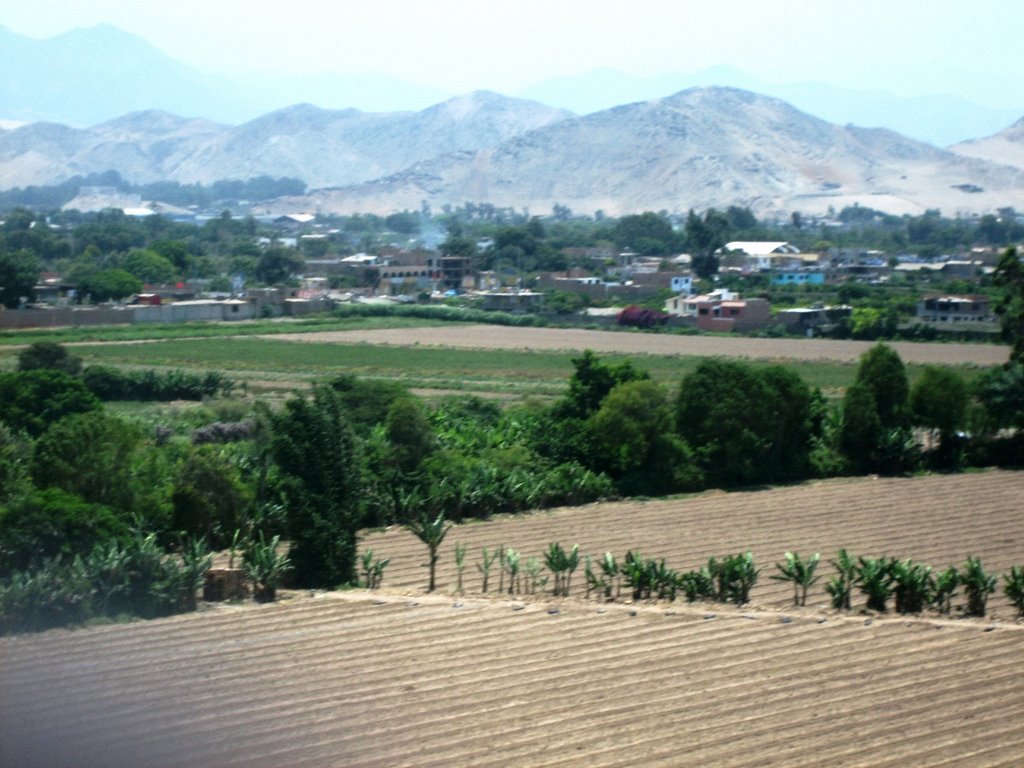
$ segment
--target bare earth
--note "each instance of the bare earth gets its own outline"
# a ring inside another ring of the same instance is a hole
[[[506,327],[491,325],[281,334],[265,337],[301,342],[363,343],[400,346],[427,346],[484,349],[508,349],[574,351],[589,349],[599,353],[674,355],[687,356],[720,356],[749,359],[856,362],[875,342],[811,339],[778,339],[714,336],[693,336],[572,329]],[[1003,364],[1008,358],[1008,347],[998,345],[891,342],[892,346],[906,363],[955,365],[968,364],[985,366]]]
[[[831,481],[760,492],[712,493],[677,500],[598,505],[460,526],[445,541],[438,594],[423,594],[425,549],[401,529],[371,534],[363,544],[392,559],[382,592],[354,591],[299,597],[263,607],[218,606],[200,613],[135,624],[0,639],[0,765],[9,766],[604,766],[1019,766],[1024,749],[1020,715],[1024,708],[1024,626],[1014,623],[1002,597],[994,601],[995,619],[961,620],[837,614],[824,608],[820,584],[806,610],[788,607],[788,587],[768,579],[771,564],[788,548],[827,553],[842,544],[860,553],[914,556],[939,567],[977,553],[992,570],[1024,561],[1020,510],[1024,473],[990,472],[959,476]],[[636,547],[679,568],[749,546],[764,569],[750,606],[602,603],[584,599],[579,572],[570,598],[479,595],[479,547],[503,544],[533,556],[551,541],[580,542],[587,553]],[[452,546],[467,544],[466,595],[453,595]]]

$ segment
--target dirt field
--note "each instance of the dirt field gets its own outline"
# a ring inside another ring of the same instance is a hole
[[[817,591],[805,611],[786,607],[787,587],[767,580],[755,589],[753,606],[601,603],[572,598],[424,594],[423,548],[403,531],[372,534],[365,545],[393,557],[382,592],[355,591],[290,598],[266,607],[221,606],[190,615],[128,625],[0,639],[0,766],[622,766],[1020,766],[1024,743],[1019,714],[1024,710],[1024,626],[1009,621],[1009,607],[997,599],[996,619],[966,621],[838,614],[820,608],[825,598]],[[705,494],[681,500],[593,506],[463,526],[451,531],[442,560],[442,591],[451,585],[453,543],[469,544],[467,586],[477,590],[478,547],[500,543],[538,553],[549,541],[580,542],[588,552],[636,546],[681,568],[749,545],[766,568],[787,548],[829,551],[842,543],[861,553],[911,555],[940,566],[976,552],[992,570],[1024,561],[1020,508],[1024,473],[990,473],[900,480],[834,481],[762,492]]]
[[[752,359],[856,362],[875,342],[845,341],[813,339],[772,339],[714,336],[688,336],[661,334],[614,332],[573,329],[523,328],[487,325],[292,334],[279,334],[272,338],[304,342],[370,343],[402,346],[423,345],[482,349],[593,350],[599,353],[675,355],[688,356],[721,356]],[[896,349],[905,363],[938,364],[948,365],[969,364],[987,366],[1005,363],[1008,358],[1008,348],[1004,346],[975,344],[933,344],[893,341],[890,346]]]
[[[971,474],[909,478],[864,478],[829,480],[763,491],[733,492],[713,491],[681,499],[597,504],[465,524],[452,529],[441,548],[438,569],[438,589],[449,590],[455,585],[454,548],[457,543],[467,547],[464,590],[478,593],[482,580],[477,568],[482,548],[516,548],[524,561],[529,557],[542,557],[550,542],[580,546],[581,553],[598,557],[609,550],[620,560],[629,548],[648,557],[665,558],[669,567],[685,571],[705,564],[708,558],[752,549],[757,564],[763,567],[762,578],[751,594],[753,606],[770,610],[786,607],[791,598],[791,585],[767,578],[788,549],[806,555],[818,551],[829,559],[841,546],[858,555],[910,557],[938,568],[961,564],[968,555],[979,555],[988,570],[1005,571],[1014,564],[1024,564],[1024,517],[1020,500],[1024,495],[1024,472],[995,471]],[[369,534],[362,543],[379,557],[391,557],[384,583],[391,589],[418,589],[427,585],[426,548],[403,528]],[[823,580],[809,594],[808,605],[826,609],[828,602]],[[574,579],[574,594],[583,595],[585,585],[582,564]],[[1000,597],[992,601],[992,608],[1006,619],[1013,616]],[[823,564],[823,574],[832,568]],[[491,581],[497,580],[496,566]]]

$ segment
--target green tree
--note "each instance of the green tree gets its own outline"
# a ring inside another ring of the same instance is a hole
[[[618,481],[623,493],[657,495],[700,487],[700,473],[694,465],[686,445],[674,434],[674,417],[664,387],[649,380],[637,380],[617,384],[603,400],[599,409],[587,420],[587,429],[595,446],[600,468]]]
[[[94,273],[85,277],[79,284],[79,293],[89,295],[93,301],[100,302],[121,299],[133,294],[139,293],[143,287],[142,281],[123,269],[106,269]]]
[[[222,549],[231,543],[233,532],[245,527],[245,514],[252,501],[252,490],[243,483],[238,467],[223,453],[213,446],[205,445],[193,448],[180,464],[175,473],[171,498],[173,506],[173,528],[192,537],[204,537],[213,549]]]
[[[87,502],[101,504],[127,512],[134,510],[134,485],[131,481],[131,469],[143,437],[141,430],[138,426],[100,411],[70,415],[54,424],[37,440],[32,461],[32,475],[39,488],[56,487],[79,496]]]
[[[839,435],[840,448],[855,471],[897,473],[911,470],[918,460],[917,447],[910,429],[909,385],[904,366],[896,351],[884,344],[877,344],[861,356],[854,385],[848,389],[843,406],[843,423]]]
[[[694,272],[702,279],[707,279],[717,273],[719,266],[719,258],[714,254],[728,242],[730,228],[728,218],[712,208],[706,211],[703,219],[690,209],[685,225],[686,244],[692,255]]]
[[[9,250],[0,245],[0,302],[5,307],[12,309],[20,306],[22,299],[32,301],[36,297],[34,288],[38,280],[40,269],[39,260],[35,253],[27,249]]]
[[[302,268],[304,262],[301,256],[296,250],[283,247],[270,247],[259,258],[255,266],[255,274],[256,278],[267,285],[279,285],[285,283],[291,276]]]
[[[909,384],[904,365],[897,352],[885,344],[877,344],[861,356],[855,382],[869,388],[874,398],[880,425],[884,429],[909,426],[908,400],[909,394]]]
[[[1000,429],[1014,427],[1024,430],[1024,363],[1016,362],[1003,367],[992,368],[979,377],[974,386],[976,395],[983,407],[988,421],[987,427],[990,432],[996,432]]]
[[[406,473],[414,471],[429,454],[435,449],[437,441],[432,427],[421,404],[410,396],[396,400],[389,408],[385,423],[385,427],[395,463],[399,470]]]
[[[912,388],[910,398],[910,406],[915,424],[934,431],[938,434],[939,444],[936,452],[939,465],[946,467],[958,464],[956,431],[964,426],[969,396],[967,386],[961,377],[949,369],[927,366]]]
[[[5,504],[0,504],[0,576],[5,576],[16,570],[24,570],[40,563],[45,559],[60,556],[69,560],[75,555],[85,555],[98,544],[107,545],[114,541],[127,539],[131,533],[127,515],[119,514],[105,505],[87,502],[75,494],[57,488],[35,489]]]
[[[869,472],[874,468],[876,451],[881,439],[882,429],[878,414],[877,406],[872,389],[865,384],[855,383],[845,393],[842,408],[842,424],[839,435],[839,449],[856,472]]]
[[[1001,289],[1001,295],[995,306],[995,310],[1000,319],[1003,339],[1011,345],[1010,361],[1024,364],[1024,266],[1015,248],[1008,248],[999,261],[992,278],[993,284]]]
[[[611,365],[601,362],[593,351],[585,350],[582,356],[572,360],[574,371],[570,379],[568,392],[556,409],[558,415],[564,417],[587,418],[599,408],[603,400],[614,387],[625,382],[650,379],[649,374],[645,371],[635,368],[628,360],[616,365]]]
[[[144,283],[157,284],[169,283],[173,281],[177,273],[175,265],[165,257],[152,250],[140,249],[135,249],[124,259],[123,268],[132,275]]]
[[[677,403],[676,421],[679,434],[693,450],[695,459],[710,484],[724,487],[802,477],[809,471],[811,446],[821,430],[819,398],[792,372],[776,367],[760,370],[746,364],[709,358],[683,379]]]
[[[356,577],[356,535],[363,522],[362,504],[361,459],[355,438],[338,395],[330,387],[315,386],[311,398],[293,397],[286,402],[283,411],[267,414],[271,427],[271,454],[278,467],[287,501],[287,526],[292,545],[289,555],[293,565],[296,583],[304,587],[333,587],[352,582]]]
[[[33,370],[13,373],[0,374],[0,419],[14,430],[25,430],[30,436],[40,436],[50,424],[68,415],[101,409],[101,403],[86,387],[82,381],[63,372],[50,370]]]
[[[627,215],[619,218],[612,235],[617,247],[631,250],[642,255],[655,256],[663,256],[672,253],[676,246],[676,236],[671,224],[664,216],[648,211],[641,214]]]
[[[54,342],[43,341],[33,343],[18,353],[18,371],[27,371],[44,369],[62,371],[75,377],[82,372],[82,359],[69,353],[65,347]]]

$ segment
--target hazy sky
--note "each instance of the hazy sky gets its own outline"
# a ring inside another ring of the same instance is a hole
[[[106,22],[141,36],[175,58],[205,71],[231,73],[275,70],[289,72],[381,72],[457,92],[480,88],[511,92],[548,77],[608,67],[640,75],[668,72],[692,72],[719,64],[732,65],[769,81],[818,80],[853,88],[880,88],[904,95],[970,90],[963,72],[1024,79],[1024,2],[1013,0],[681,0],[301,0],[259,3],[248,0],[35,0],[0,0],[0,25],[31,37],[48,37],[75,27]]]

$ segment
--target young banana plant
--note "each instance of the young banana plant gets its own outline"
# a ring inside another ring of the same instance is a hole
[[[466,546],[457,543],[454,550],[455,564],[457,579],[456,591],[460,594],[463,592],[463,573],[465,565]]]
[[[428,592],[434,592],[436,584],[436,565],[439,557],[438,551],[445,537],[451,529],[453,525],[446,522],[443,511],[438,513],[436,517],[431,517],[424,508],[418,518],[406,525],[411,532],[427,546],[429,557],[429,575]]]
[[[997,577],[986,572],[981,563],[980,558],[969,556],[965,562],[961,580],[967,598],[966,615],[971,616],[984,617],[986,613],[986,607],[988,596],[995,592],[997,584]]]
[[[826,586],[826,590],[830,596],[832,607],[841,610],[851,610],[851,595],[856,573],[856,562],[853,556],[843,547],[837,553],[837,557],[829,561],[837,571],[836,575],[832,577]]]
[[[779,573],[771,575],[772,580],[787,581],[793,583],[793,605],[805,606],[808,589],[821,577],[815,573],[820,560],[820,554],[816,553],[804,559],[796,552],[786,551],[785,556],[785,563],[775,563]]]
[[[482,592],[486,594],[488,590],[490,572],[498,556],[498,550],[491,551],[491,553],[485,546],[482,551],[482,563],[478,563],[477,567],[482,575]]]

